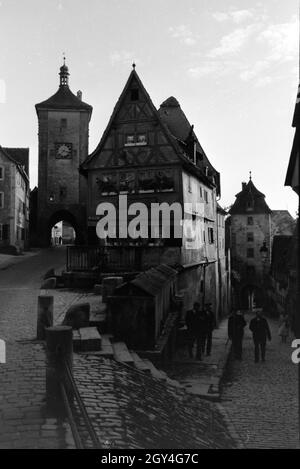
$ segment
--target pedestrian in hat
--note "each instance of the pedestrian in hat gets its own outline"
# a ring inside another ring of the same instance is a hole
[[[262,310],[256,310],[256,315],[250,322],[249,328],[252,332],[253,336],[255,357],[255,364],[259,361],[260,354],[263,362],[265,361],[266,345],[267,339],[271,342],[271,334],[269,326],[267,321],[265,317],[263,317]]]
[[[188,331],[188,346],[189,354],[190,358],[193,358],[193,349],[195,342],[197,347],[196,358],[201,361],[202,357],[202,353],[204,349],[206,336],[208,331],[208,318],[205,312],[200,310],[200,304],[196,301],[193,306],[193,309],[188,311],[186,315],[186,323]]]

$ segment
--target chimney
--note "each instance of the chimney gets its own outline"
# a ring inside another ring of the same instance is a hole
[[[77,93],[77,97],[81,102],[82,100],[82,91],[78,90]]]
[[[242,182],[242,190],[244,190],[246,186],[246,182]]]

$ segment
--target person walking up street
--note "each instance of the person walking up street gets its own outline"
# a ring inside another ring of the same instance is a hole
[[[188,311],[186,315],[186,323],[188,331],[188,346],[189,354],[190,358],[193,358],[193,351],[194,343],[196,342],[197,349],[196,356],[197,360],[202,360],[202,353],[204,349],[206,336],[208,331],[208,318],[205,312],[200,310],[200,304],[196,301],[193,306],[193,309]]]
[[[288,314],[284,313],[280,315],[279,320],[279,324],[278,335],[281,336],[282,343],[286,343],[287,339],[287,338],[289,335],[289,327],[290,329],[289,322]]]
[[[233,311],[231,315],[228,320],[228,337],[230,341],[231,339],[232,345],[232,349],[235,359],[242,360],[242,345],[244,333],[244,328],[247,324],[242,313],[238,310],[239,311]]]
[[[207,315],[208,321],[208,329],[206,339],[206,355],[210,357],[212,345],[212,337],[213,331],[216,327],[216,322],[215,315],[211,308],[211,303],[207,303],[206,305],[205,303],[205,310]]]
[[[255,359],[255,363],[259,362],[259,357],[261,352],[261,359],[264,363],[265,359],[266,347],[266,343],[267,339],[271,342],[271,336],[270,329],[268,323],[266,319],[262,314],[262,310],[257,310],[256,315],[250,322],[249,328],[252,331],[254,344]]]

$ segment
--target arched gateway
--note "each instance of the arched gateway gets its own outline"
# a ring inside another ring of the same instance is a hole
[[[68,68],[64,63],[60,70],[60,83],[58,91],[50,98],[36,105],[39,127],[39,160],[38,183],[37,226],[37,237],[39,246],[49,246],[51,237],[51,227],[60,220],[64,220],[72,225],[76,233],[76,241],[81,243],[86,241],[86,195],[87,191],[85,178],[79,172],[79,166],[88,156],[88,143],[89,123],[92,111],[92,107],[82,101],[82,93],[78,91],[77,96],[72,93],[68,85],[69,73]]]

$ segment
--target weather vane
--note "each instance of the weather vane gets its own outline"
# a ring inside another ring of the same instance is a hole
[[[249,179],[252,180],[252,173],[253,172],[249,171]]]
[[[134,61],[132,64],[133,69],[135,69],[136,65]]]

